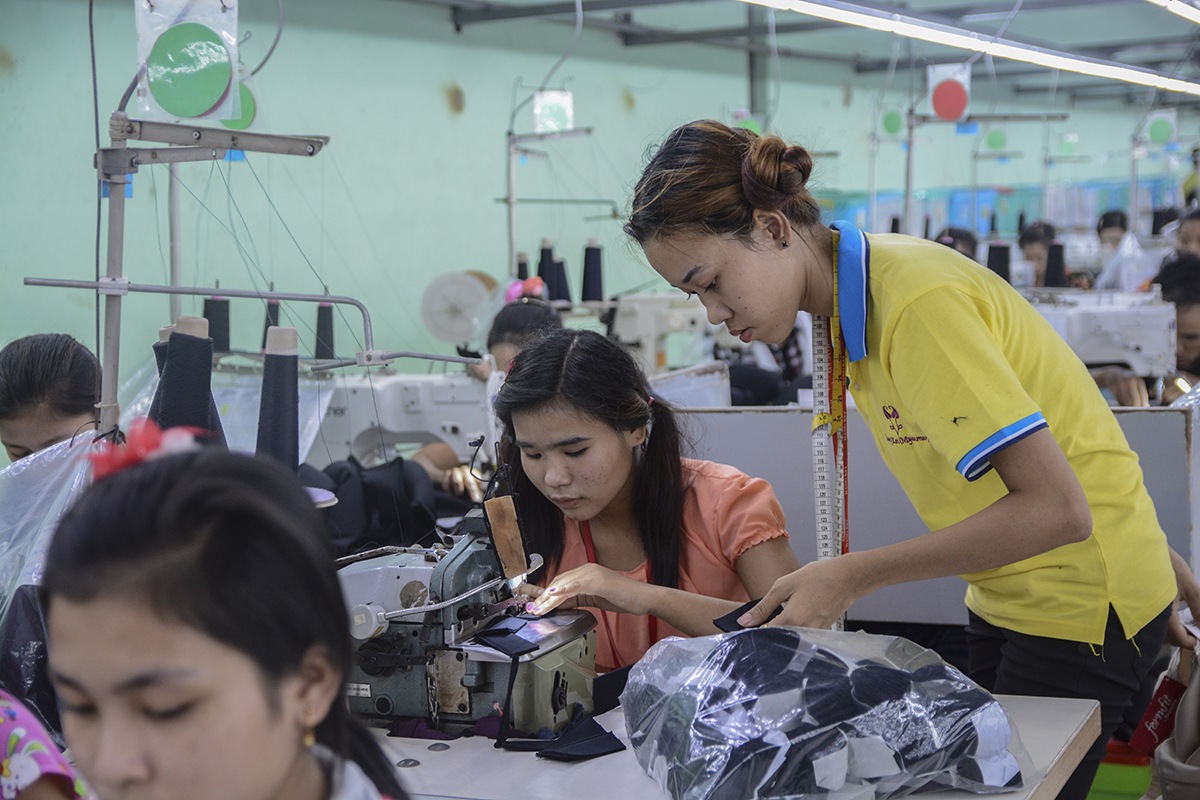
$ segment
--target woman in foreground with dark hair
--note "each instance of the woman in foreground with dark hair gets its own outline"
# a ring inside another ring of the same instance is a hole
[[[104,800],[149,796],[204,800],[371,800],[406,797],[391,766],[367,730],[350,717],[343,698],[351,654],[348,622],[324,522],[292,472],[267,460],[215,449],[156,457],[96,481],[64,515],[49,549],[43,583],[50,652],[50,673],[61,700],[65,736],[83,776]]]

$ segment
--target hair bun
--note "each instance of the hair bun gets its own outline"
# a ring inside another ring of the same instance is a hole
[[[751,141],[741,164],[741,179],[743,192],[752,207],[770,211],[782,209],[805,191],[805,187],[812,170],[813,162],[811,156],[805,148],[797,145],[789,145],[777,136],[764,134]]]

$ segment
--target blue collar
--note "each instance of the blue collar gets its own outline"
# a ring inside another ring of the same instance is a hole
[[[839,232],[837,263],[837,298],[842,335],[850,362],[859,361],[867,356],[866,331],[867,305],[867,289],[869,277],[870,255],[869,243],[863,232],[850,222],[840,220],[832,223],[830,227]]]

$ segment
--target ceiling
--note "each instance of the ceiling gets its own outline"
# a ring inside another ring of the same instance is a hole
[[[1145,0],[903,0],[848,0],[853,5],[885,11],[993,36],[1002,31],[1005,39],[1200,80],[1200,27]],[[584,27],[609,31],[628,49],[680,44],[738,49],[768,54],[773,52],[764,9],[731,0],[583,0]],[[774,50],[783,59],[805,59],[841,64],[863,75],[922,69],[928,64],[963,62],[965,52],[918,41],[897,49],[890,34],[855,28],[791,12],[775,12]],[[1121,100],[1146,106],[1149,89],[1010,62],[980,58],[973,64],[976,80],[994,80],[1015,95],[1055,94],[1077,102]],[[575,25],[574,1],[544,2],[536,0],[424,0],[452,8],[452,22],[459,30],[534,18]],[[1200,99],[1175,95],[1156,97],[1155,105],[1190,105],[1200,103]]]

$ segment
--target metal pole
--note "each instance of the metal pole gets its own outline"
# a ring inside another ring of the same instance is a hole
[[[506,198],[508,246],[508,271],[510,279],[516,279],[518,270],[516,252],[516,208],[517,202],[515,193],[517,145],[515,134],[510,130],[507,135],[507,185]]]
[[[868,230],[875,233],[880,230],[877,224],[878,208],[877,172],[879,145],[879,138],[877,133],[872,133],[870,138],[868,186]]]
[[[118,410],[117,397],[120,373],[119,364],[121,316],[121,294],[104,294],[103,350],[102,357],[101,401],[99,407],[99,430],[103,435],[116,430],[118,422]],[[107,236],[107,264],[105,281],[116,283],[122,279],[123,245],[123,231],[125,212],[125,188],[129,179],[127,174],[102,176],[109,190],[109,206]],[[112,141],[115,148],[125,148],[126,139]]]
[[[173,286],[181,285],[181,257],[179,191],[178,163],[168,163],[168,220],[169,242],[169,283]],[[170,322],[175,323],[182,314],[181,299],[179,295],[171,294],[170,299]]]
[[[915,127],[916,123],[914,111],[910,106],[907,115],[907,140],[905,158],[904,196],[903,201],[901,228],[900,232],[906,234],[910,233],[910,219],[912,195],[913,169],[913,148],[915,137]]]

